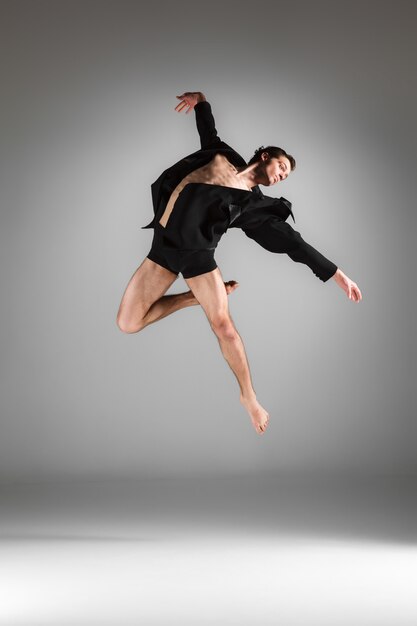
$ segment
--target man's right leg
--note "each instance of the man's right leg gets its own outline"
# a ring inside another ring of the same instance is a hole
[[[128,333],[136,333],[148,325],[165,317],[174,312],[186,307],[200,305],[191,291],[175,294],[163,295],[179,276],[146,257],[131,278],[124,292],[117,315],[117,324],[122,331]],[[223,287],[228,295],[238,287],[236,281],[228,281]]]
[[[129,333],[135,333],[152,323],[186,306],[199,305],[191,292],[164,296],[165,293],[177,278],[179,276],[146,257],[131,278],[124,292],[117,315],[117,324],[122,331]]]
[[[222,353],[236,377],[240,387],[240,401],[250,414],[254,426],[258,433],[263,433],[268,423],[269,415],[256,399],[256,394],[253,388],[249,366],[242,340],[231,318],[228,307],[228,299],[220,269],[216,269],[194,277],[184,279],[204,311],[212,328],[218,339]]]

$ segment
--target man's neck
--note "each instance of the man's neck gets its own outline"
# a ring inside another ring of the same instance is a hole
[[[257,172],[258,168],[258,163],[253,163],[253,164],[240,167],[236,167],[238,173],[237,175],[244,183],[248,188],[252,188],[262,183],[258,176]]]

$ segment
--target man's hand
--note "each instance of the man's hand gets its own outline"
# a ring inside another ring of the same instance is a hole
[[[175,107],[175,111],[181,112],[185,107],[189,107],[185,114],[187,114],[194,109],[195,105],[199,102],[206,101],[205,95],[201,92],[185,92],[181,95],[175,96],[182,101]]]
[[[358,302],[362,299],[362,295],[356,283],[354,282],[348,277],[338,268],[336,272],[333,277],[336,282],[346,293],[349,298],[354,301]]]

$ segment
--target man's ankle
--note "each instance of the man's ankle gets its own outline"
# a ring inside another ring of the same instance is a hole
[[[180,295],[184,296],[183,297],[185,302],[189,305],[195,305],[199,304],[198,300],[195,297],[191,290],[188,291]]]
[[[240,396],[240,400],[242,404],[251,404],[257,401],[257,399],[255,391],[250,391],[252,392],[241,393]]]

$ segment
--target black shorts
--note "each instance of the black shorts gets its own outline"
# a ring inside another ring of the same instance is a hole
[[[164,246],[162,239],[164,228],[157,221],[154,230],[154,235],[150,252],[146,257],[172,272],[179,275],[180,271],[184,278],[189,278],[212,271],[217,268],[217,264],[214,258],[214,253],[215,249],[191,250],[180,250]]]

